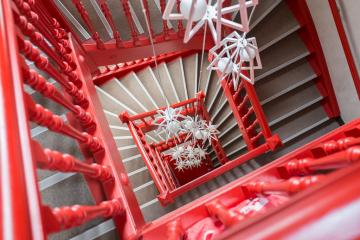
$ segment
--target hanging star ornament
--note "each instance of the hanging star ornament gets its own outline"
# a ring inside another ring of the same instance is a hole
[[[257,44],[255,37],[250,38],[246,38],[246,35],[242,36],[237,32],[233,32],[222,40],[219,46],[216,46],[210,49],[210,53],[213,57],[213,60],[210,64],[207,69],[210,70],[219,70],[222,74],[220,80],[224,78],[230,77],[233,82],[234,89],[237,89],[237,87],[241,78],[244,79],[252,84],[254,84],[255,79],[254,70],[262,68],[262,65]]]
[[[187,23],[184,38],[184,43],[186,43],[204,26],[208,25],[212,36],[216,45],[219,45],[221,40],[222,27],[223,25],[238,31],[247,32],[249,31],[249,21],[248,8],[252,7],[252,11],[258,3],[258,0],[238,0],[238,3],[228,6],[223,6],[225,0],[217,0],[213,5],[213,0],[181,0],[180,4],[177,7],[180,11],[173,13],[177,0],[169,0],[167,4],[163,15],[163,19],[168,20],[187,20]],[[224,15],[231,15],[236,12],[239,12],[241,24],[228,18]]]
[[[178,133],[182,130],[181,120],[185,119],[185,116],[181,114],[179,109],[176,109],[169,107],[164,110],[159,110],[157,111],[158,115],[155,119],[153,124],[158,126],[157,133],[159,135],[164,132],[165,132],[166,136],[166,140],[173,136],[177,137],[179,139]]]

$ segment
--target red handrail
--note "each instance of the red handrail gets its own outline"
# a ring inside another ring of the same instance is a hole
[[[33,239],[45,239],[40,206],[40,198],[35,173],[35,161],[33,158],[30,146],[30,135],[23,93],[23,85],[19,67],[17,46],[13,19],[10,1],[0,1],[0,64],[1,66],[0,77],[0,152],[1,156],[0,167],[0,239],[16,239],[20,240]]]
[[[347,61],[349,66],[349,69],[351,73],[353,80],[359,99],[360,99],[360,78],[358,70],[351,50],[349,41],[347,37],[343,23],[338,9],[337,2],[336,0],[328,0],[329,4],[332,14],[338,33],[344,52]]]

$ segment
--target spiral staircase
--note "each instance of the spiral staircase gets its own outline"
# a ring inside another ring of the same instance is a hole
[[[159,63],[158,66],[148,66],[136,71],[132,71],[118,78],[115,77],[95,87],[102,105],[115,142],[141,209],[146,221],[152,221],[262,166],[304,144],[338,127],[340,123],[327,115],[322,105],[323,99],[316,86],[319,76],[313,69],[308,60],[312,53],[307,48],[299,35],[300,25],[284,1],[276,0],[268,0],[262,2],[257,9],[253,18],[249,36],[256,36],[264,68],[256,72],[255,88],[272,131],[280,135],[284,146],[276,152],[271,152],[243,164],[177,198],[173,204],[163,207],[156,198],[157,190],[126,125],[121,123],[118,116],[123,110],[133,114],[145,112],[194,97],[200,89],[206,93],[206,106],[214,123],[220,131],[220,140],[229,159],[234,159],[246,151],[246,147],[220,84],[216,73],[206,70],[209,63],[207,52],[193,51],[169,61]],[[56,173],[44,170],[38,170],[39,185],[44,203],[54,207],[76,204],[91,205],[95,202],[83,176],[75,173]],[[52,235],[49,239],[114,239],[118,237],[112,220],[98,219],[79,227]],[[40,126],[32,125],[31,136],[44,146],[74,155],[79,159],[83,158],[74,140],[58,137]],[[74,6],[67,1],[56,1],[60,8],[74,25],[80,36],[87,34],[81,27],[82,20]],[[147,30],[140,2],[131,2],[131,13],[140,34]],[[161,14],[158,1],[148,1],[155,33],[161,32]],[[104,40],[108,34],[97,14],[98,9],[93,7],[93,1],[83,2],[87,9],[96,10],[89,15]],[[64,109],[48,101],[32,90],[27,89],[34,99],[65,119]],[[114,17],[115,22],[125,22],[124,16],[120,14]],[[122,38],[127,39],[131,38],[131,32],[124,30]],[[156,142],[162,140],[161,136],[150,135],[151,140]],[[214,154],[209,148],[214,164],[218,164]],[[169,28],[178,26],[169,22]],[[49,83],[57,85],[50,77]],[[110,8],[116,4],[110,1]],[[30,67],[34,66],[29,62]]]
[[[153,62],[151,47],[142,53],[129,54],[125,56],[117,57],[113,30],[119,29],[121,41],[131,41],[135,35],[140,39],[149,35],[142,3],[146,2],[153,35],[164,33],[164,29],[178,31],[181,27],[178,22],[168,21],[165,25],[162,15],[164,1],[158,0],[120,1],[129,7],[127,11],[116,11],[120,5],[117,1],[83,1],[82,10],[70,1],[62,0],[53,0],[54,4],[69,25],[72,32],[82,44],[80,53],[86,52],[91,70],[94,101],[100,101],[107,122],[101,123],[108,128],[112,135],[106,142],[110,145],[116,146],[119,164],[123,164],[129,182],[141,211],[147,223],[154,221],[167,214],[190,204],[201,197],[230,183],[339,127],[344,122],[329,110],[329,96],[325,94],[321,84],[327,73],[315,64],[319,54],[306,41],[302,19],[294,15],[290,1],[274,0],[261,1],[253,16],[248,36],[256,37],[264,69],[257,70],[254,87],[272,133],[280,135],[283,146],[273,151],[268,151],[183,194],[175,199],[173,203],[163,206],[157,198],[158,190],[126,124],[119,119],[119,114],[125,111],[132,115],[146,112],[195,97],[197,92],[202,91],[206,94],[205,103],[212,122],[217,125],[219,132],[219,140],[230,162],[245,154],[248,150],[216,72],[207,70],[209,63],[208,45],[202,52],[202,41],[195,47],[179,45],[175,48],[158,46],[155,50],[157,55],[172,55],[157,62]],[[106,199],[106,192],[95,180],[75,172],[66,173],[37,169],[37,177],[42,203],[52,208],[76,205],[95,205]],[[89,154],[82,144],[70,137],[60,137],[45,126],[31,122],[31,138],[39,143],[42,147],[68,154],[84,162],[88,162]],[[49,235],[49,239],[120,239],[113,219],[105,218],[97,218],[79,226]],[[29,94],[33,100],[57,115],[66,123],[76,125],[74,119],[64,106],[57,104],[25,84],[25,92]],[[61,85],[47,72],[40,69],[39,65],[27,59],[26,64],[46,78],[48,83],[58,89],[62,89]],[[87,19],[91,21],[99,37],[107,46],[106,50],[100,48],[89,28]],[[102,2],[107,2],[108,10],[117,26],[113,26],[103,12]],[[207,149],[215,168],[221,165],[210,145]],[[148,141],[159,142],[165,139],[164,135],[148,134]],[[129,15],[134,24],[129,27]],[[127,65],[130,70],[121,72]],[[232,19],[238,19],[239,15],[233,15]],[[84,19],[84,8],[88,17]],[[134,62],[140,66],[133,68]]]

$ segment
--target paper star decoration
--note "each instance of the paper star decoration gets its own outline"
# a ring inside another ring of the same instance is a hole
[[[229,35],[222,40],[219,46],[216,46],[210,49],[210,54],[214,57],[207,69],[210,70],[219,70],[222,74],[221,80],[226,77],[231,76],[231,80],[233,81],[234,89],[237,89],[239,82],[241,77],[252,84],[254,84],[255,79],[254,70],[262,68],[262,65],[256,40],[254,37],[245,39],[247,38],[243,37],[235,31]]]
[[[213,38],[216,45],[219,45],[221,40],[222,26],[223,25],[236,30],[244,32],[249,32],[249,18],[247,8],[254,7],[258,4],[258,0],[238,0],[238,3],[230,6],[223,7],[224,0],[218,0],[212,5],[213,0],[181,0],[179,8],[181,12],[173,13],[173,10],[177,1],[178,0],[169,0],[167,4],[163,15],[163,19],[168,20],[187,20],[187,24],[184,39],[184,43],[188,42],[204,25],[208,25]],[[236,22],[230,19],[226,19],[224,15],[232,15],[231,13],[237,12],[239,10],[241,23]],[[195,22],[195,26],[193,26]]]
[[[202,160],[206,158],[206,151],[201,148],[197,146],[195,147],[192,145],[188,145],[185,147],[175,147],[171,153],[170,154],[172,158],[173,161],[175,161],[176,169],[179,171],[183,171],[187,169],[190,169],[200,167],[202,163]]]
[[[179,112],[181,111],[176,109],[169,107],[164,110],[159,110],[156,112],[160,115],[155,118],[154,123],[154,124],[158,126],[158,131],[156,132],[160,135],[164,131],[166,135],[166,140],[173,136],[179,138],[178,134],[181,130],[182,128],[181,121],[186,118]]]

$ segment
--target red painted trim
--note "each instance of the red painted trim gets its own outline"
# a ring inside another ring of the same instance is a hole
[[[113,140],[111,131],[109,127],[94,85],[92,81],[88,81],[91,79],[91,75],[87,66],[80,47],[77,42],[72,39],[70,34],[70,45],[75,52],[74,56],[76,64],[78,65],[77,72],[83,83],[82,89],[84,93],[91,101],[89,104],[87,111],[95,118],[97,127],[95,131],[92,135],[103,141],[104,151],[94,155],[94,159],[98,164],[110,166],[113,172],[114,177],[114,181],[108,181],[103,183],[103,188],[106,195],[107,199],[121,199],[123,207],[126,209],[126,221],[124,230],[122,233],[122,228],[124,224],[121,216],[113,218],[120,236],[126,239],[134,236],[137,232],[145,223],[143,216],[129,180],[124,166],[121,160],[114,140]]]
[[[119,78],[131,72],[136,72],[148,67],[155,67],[155,57],[148,57],[150,58],[145,58],[120,64],[112,70],[106,66],[104,70],[100,70],[98,74],[93,77],[94,85],[101,85],[108,81],[113,79],[114,77]],[[156,58],[158,64],[164,62],[169,62],[179,57],[185,57],[192,54],[197,51],[193,50],[189,50],[187,51],[180,51],[167,53],[159,55]]]
[[[86,58],[90,58],[98,66],[104,66],[111,65],[115,63],[122,63],[127,62],[134,61],[134,59],[141,59],[151,57],[153,56],[152,48],[150,44],[146,44],[137,46],[120,48],[114,48],[115,42],[114,41],[104,43],[106,49],[102,50],[97,49],[93,43],[89,44],[83,44],[84,47],[87,53]],[[182,38],[170,39],[158,42],[154,44],[156,53],[158,55],[169,53],[171,51],[181,51],[185,52],[191,50],[201,50],[202,48],[203,35],[200,34],[195,36],[191,39],[189,43],[184,44]],[[213,42],[213,40],[206,41],[205,49],[209,49],[213,46]],[[211,39],[210,35],[207,39]]]
[[[312,54],[308,59],[310,64],[319,77],[316,83],[319,91],[324,98],[323,103],[324,108],[330,118],[332,118],[340,116],[340,111],[332,84],[330,76],[320,41],[309,9],[306,1],[302,0],[287,0],[286,2],[288,6],[298,21],[301,27],[299,34],[308,49]]]
[[[360,78],[358,70],[351,50],[349,41],[346,34],[339,11],[337,7],[337,3],[336,0],[328,0],[329,4],[332,14],[338,33],[344,52],[346,59],[348,63],[349,67],[354,83],[359,98],[360,100]]]
[[[33,155],[31,147],[31,137],[26,107],[23,92],[23,84],[18,57],[18,49],[16,40],[14,20],[12,14],[11,1],[4,0],[0,2],[0,105],[0,197],[0,239],[13,239],[17,240],[36,239],[46,239],[42,218],[41,207],[41,197],[39,192],[36,172],[35,168],[36,156]]]
[[[268,232],[273,233],[282,233],[288,231],[287,227],[283,227],[277,224],[278,228],[274,228],[274,222],[284,222],[285,226],[293,224],[290,220],[295,214],[297,217],[297,224],[292,226],[291,230],[296,230],[301,228],[301,224],[310,223],[308,216],[312,216],[315,219],[319,219],[322,215],[313,209],[325,209],[329,210],[336,209],[336,205],[327,204],[330,196],[349,203],[351,199],[349,194],[342,195],[343,192],[351,193],[351,189],[359,188],[359,184],[352,184],[358,182],[360,177],[358,173],[360,165],[356,164],[351,167],[342,169],[326,175],[320,183],[291,197],[285,204],[276,208],[270,209],[264,213],[241,221],[241,223],[222,235],[220,239],[229,239],[226,237],[233,237],[233,239],[250,239],[258,233],[265,234]],[[255,180],[261,180],[273,181],[285,178],[278,169],[293,159],[300,159],[305,157],[312,156],[313,152],[320,147],[324,147],[323,144],[335,140],[358,136],[360,129],[360,118],[333,131],[262,167],[194,201],[148,224],[143,230],[142,235],[145,239],[155,239],[159,234],[167,232],[167,225],[175,220],[181,222],[180,226],[184,231],[199,221],[209,216],[207,205],[219,199],[227,209],[250,197],[243,186]],[[321,192],[323,188],[327,188],[331,189],[326,195]],[[359,199],[360,195],[360,188],[355,194]],[[304,206],[311,210],[304,213]],[[343,180],[348,177],[352,177],[352,181]],[[278,238],[255,238],[258,239],[280,239]],[[242,234],[249,229],[250,234]],[[326,202],[319,200],[326,198]],[[347,186],[348,190],[344,190]]]

